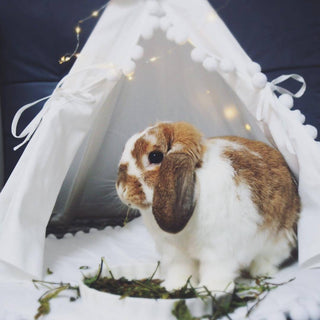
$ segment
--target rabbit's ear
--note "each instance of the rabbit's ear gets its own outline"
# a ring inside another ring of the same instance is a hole
[[[201,166],[204,150],[202,134],[194,127],[191,124],[183,122],[178,122],[174,123],[165,123],[159,124],[157,128],[161,131],[166,140],[168,148],[168,152],[161,163],[157,180],[154,188],[153,201],[153,213],[158,224],[165,231],[172,233],[176,233],[180,231],[185,227],[192,215],[195,205],[195,186],[196,180],[195,169]]]
[[[158,181],[154,189],[153,202],[152,211],[153,209],[153,214],[160,228],[169,233],[177,233],[185,227],[193,213],[195,205],[195,167],[196,165],[194,159],[187,154],[183,153],[172,153],[167,155],[163,161],[160,168]]]

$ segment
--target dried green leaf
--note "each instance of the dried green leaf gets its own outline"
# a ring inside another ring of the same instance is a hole
[[[48,276],[49,275],[53,274],[53,273],[48,266],[47,271]]]
[[[99,266],[97,274],[92,277],[85,277],[83,281],[87,286],[90,286],[97,281],[100,277],[102,272],[103,266],[103,262],[104,262],[103,258],[101,258],[101,262]]]
[[[237,308],[247,306],[249,310],[248,316],[252,311],[265,297],[269,292],[277,287],[286,283],[276,284],[269,281],[270,278],[265,277],[261,277],[253,279],[246,279],[244,283],[236,283],[235,289],[233,293],[227,293],[218,299],[213,292],[209,291],[207,287],[194,288],[190,282],[191,276],[181,289],[168,292],[162,285],[162,280],[154,279],[159,263],[154,273],[149,278],[136,280],[129,280],[123,277],[115,279],[111,271],[108,267],[109,276],[101,278],[102,262],[98,275],[90,279],[84,279],[85,284],[99,291],[111,293],[117,295],[122,299],[129,297],[135,297],[155,299],[180,299],[175,304],[172,313],[178,320],[194,320],[207,319],[211,320],[218,319],[224,316],[228,319],[231,319],[229,315]],[[211,303],[213,311],[210,315],[204,315],[199,318],[194,318],[187,307],[184,299],[195,298],[201,299],[205,303]]]
[[[195,320],[195,319],[191,314],[191,313],[186,304],[186,301],[184,300],[180,300],[174,303],[174,307],[172,311],[172,313],[176,318],[178,320]]]
[[[80,266],[79,269],[82,270],[86,270],[90,268],[89,266]]]
[[[149,280],[152,280],[154,277],[160,265],[160,261],[158,261],[157,264],[156,268],[152,275],[150,276]]]
[[[34,319],[38,319],[41,316],[48,314],[50,311],[50,300],[57,297],[60,292],[70,288],[69,284],[66,285],[47,291],[41,298],[40,296],[39,301],[40,305],[38,308],[37,313],[34,317]]]

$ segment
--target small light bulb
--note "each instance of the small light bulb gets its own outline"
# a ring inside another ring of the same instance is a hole
[[[134,72],[131,73],[126,76],[129,81],[132,81],[134,78]]]
[[[99,11],[95,10],[97,11],[93,11],[92,14],[93,17],[97,17],[99,15]]]
[[[206,94],[208,95],[212,92],[210,90],[206,90]]]
[[[224,108],[223,113],[224,111],[224,115],[227,119],[231,120],[235,118],[238,114],[238,112],[235,106],[233,105],[228,105]]]
[[[247,131],[251,131],[251,126],[249,124],[245,124],[245,128]]]
[[[159,59],[159,57],[153,57],[148,60],[151,62],[153,62]]]
[[[216,20],[217,19],[217,15],[213,12],[212,12],[208,14],[207,17],[207,21],[212,22]]]
[[[78,35],[81,31],[81,30],[80,26],[77,26],[75,29],[75,31]]]

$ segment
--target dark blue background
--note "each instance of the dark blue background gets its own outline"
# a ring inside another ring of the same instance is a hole
[[[4,134],[5,178],[10,174],[23,149],[13,153],[12,148],[20,142],[11,136],[10,128],[13,117],[19,107],[51,93],[56,84],[69,70],[73,61],[60,65],[57,61],[67,52],[72,52],[76,44],[74,32],[74,28],[78,21],[89,15],[94,10],[105,4],[107,0],[1,0],[0,5],[0,93]],[[253,60],[259,62],[270,80],[281,74],[292,73],[297,73],[303,76],[307,83],[307,91],[303,97],[295,102],[295,106],[301,109],[306,116],[306,122],[315,126],[320,130],[320,110],[319,106],[320,96],[320,0],[212,0],[211,2],[244,49]],[[92,19],[82,25],[81,44],[84,44],[97,19]],[[21,128],[25,126],[39,109],[38,105],[21,119]],[[287,88],[294,88],[297,84],[288,82]]]

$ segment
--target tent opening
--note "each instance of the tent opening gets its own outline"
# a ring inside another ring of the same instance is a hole
[[[58,198],[49,224],[47,228],[47,233],[61,234],[79,230],[88,230],[93,227],[102,228],[107,225],[117,225],[122,224],[124,220],[134,218],[140,214],[136,211],[130,211],[121,203],[116,194],[115,187],[118,162],[126,141],[131,135],[159,121],[188,121],[200,129],[206,137],[230,135],[236,135],[252,139],[268,142],[255,120],[236,94],[217,71],[209,72],[201,64],[192,60],[190,54],[193,48],[192,44],[188,42],[181,46],[168,40],[160,29],[151,40],[140,40],[139,45],[144,49],[144,55],[137,63],[135,71],[122,77],[104,103],[89,134],[79,150],[65,179]]]

